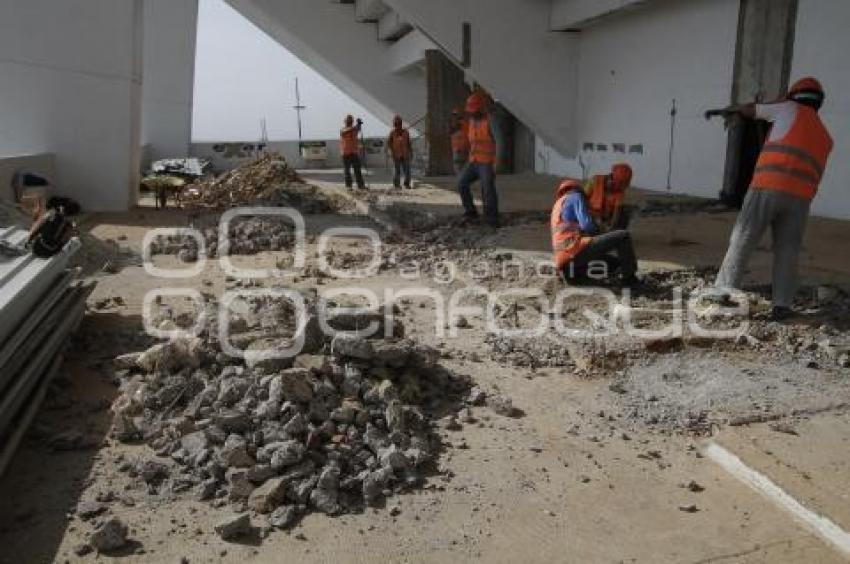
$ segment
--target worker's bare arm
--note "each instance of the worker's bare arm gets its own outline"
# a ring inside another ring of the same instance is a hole
[[[705,112],[705,118],[709,119],[716,116],[721,116],[725,118],[728,118],[734,115],[739,115],[748,119],[755,119],[756,115],[755,103],[732,105],[725,108],[709,110]]]

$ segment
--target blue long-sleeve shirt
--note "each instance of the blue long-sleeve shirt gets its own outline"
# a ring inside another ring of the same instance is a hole
[[[584,194],[579,191],[572,191],[567,197],[562,209],[561,218],[564,222],[570,222],[578,224],[582,233],[594,234],[598,231],[594,221],[589,212]]]

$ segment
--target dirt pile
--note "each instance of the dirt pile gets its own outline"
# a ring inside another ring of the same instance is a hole
[[[441,448],[432,423],[460,410],[471,385],[438,364],[438,351],[401,338],[364,339],[347,332],[328,339],[316,333],[318,321],[312,316],[301,328],[304,338],[303,352],[294,358],[278,358],[263,351],[275,339],[259,338],[247,345],[246,359],[238,360],[223,354],[215,336],[175,340],[115,359],[124,392],[114,406],[116,418],[113,434],[121,441],[144,440],[158,456],[126,464],[124,469],[143,483],[151,495],[193,495],[218,507],[230,505],[237,515],[223,522],[218,533],[225,539],[247,532],[245,514],[267,515],[270,528],[290,528],[305,512],[316,511],[331,515],[361,511],[398,491],[424,486],[426,475],[433,471]],[[346,331],[374,322],[384,324],[379,313],[333,315],[329,325]],[[251,335],[252,323],[243,322],[240,332]],[[264,306],[256,308],[262,317],[269,308]]]
[[[184,205],[189,208],[201,208],[224,209],[233,207],[257,205],[285,205],[295,207],[306,213],[324,213],[332,211],[333,207],[329,201],[319,193],[315,187],[305,184],[293,168],[289,166],[281,155],[276,153],[268,153],[257,159],[249,162],[216,177],[207,177],[187,187],[182,198]]]

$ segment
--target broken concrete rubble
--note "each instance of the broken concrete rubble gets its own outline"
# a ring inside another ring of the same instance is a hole
[[[183,469],[170,473],[166,464],[148,461],[137,472],[152,493],[190,491],[196,499],[212,500],[214,505],[242,503],[257,514],[271,515],[268,523],[275,528],[289,528],[308,510],[332,515],[359,510],[398,490],[421,486],[440,445],[432,429],[432,410],[459,410],[470,389],[469,382],[436,364],[440,355],[433,349],[403,339],[367,339],[340,332],[329,343],[330,355],[300,355],[293,366],[249,366],[244,361],[223,357],[217,352],[215,339],[177,340],[155,346],[131,358],[125,355],[117,362],[129,368],[123,395],[118,402],[149,445]],[[219,527],[222,538],[233,538],[234,530],[243,530],[246,515]],[[118,440],[126,440],[124,432],[117,433]]]

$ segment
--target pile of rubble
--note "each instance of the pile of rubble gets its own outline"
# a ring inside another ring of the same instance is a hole
[[[268,153],[255,160],[240,166],[219,176],[202,180],[187,187],[182,198],[184,204],[190,207],[212,208],[219,209],[248,205],[255,205],[263,201],[276,200],[282,188],[292,185],[303,185],[303,181],[278,153]]]
[[[294,228],[290,222],[283,218],[255,216],[242,218],[229,223],[228,243],[222,244],[219,240],[219,233],[217,227],[209,227],[201,229],[204,239],[206,255],[211,258],[221,255],[253,255],[265,251],[276,251],[293,248],[294,242]],[[199,249],[196,240],[192,237],[181,234],[159,235],[151,242],[150,251],[152,255],[176,255],[184,262],[195,262],[198,258]]]
[[[224,539],[249,532],[250,513],[268,515],[269,526],[288,529],[310,510],[332,515],[360,511],[401,490],[422,486],[441,448],[432,422],[458,412],[470,389],[469,382],[438,365],[439,352],[402,338],[363,339],[350,332],[372,321],[382,326],[384,317],[373,313],[366,317],[349,314],[332,317],[330,326],[347,331],[338,333],[329,341],[320,333],[314,316],[301,327],[305,337],[302,353],[293,358],[275,358],[249,349],[244,360],[235,360],[221,353],[214,337],[173,340],[115,360],[123,391],[113,408],[116,413],[114,435],[121,441],[144,440],[160,457],[125,463],[122,469],[143,482],[151,495],[176,495],[190,493],[219,507],[232,504],[236,514],[216,529]]]

